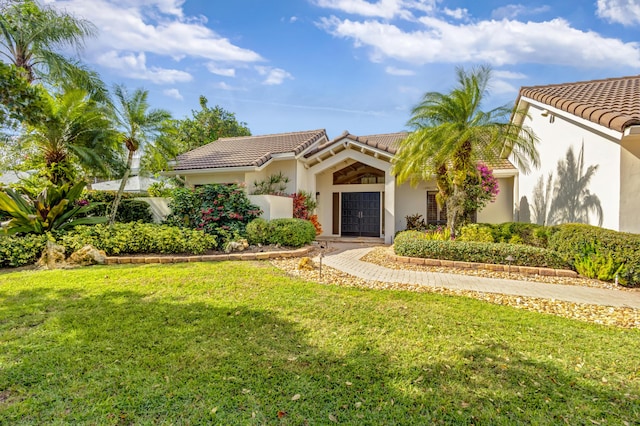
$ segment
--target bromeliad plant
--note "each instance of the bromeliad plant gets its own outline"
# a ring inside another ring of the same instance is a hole
[[[107,221],[107,217],[76,217],[86,213],[89,208],[87,201],[81,199],[82,192],[86,184],[82,181],[72,186],[68,183],[58,186],[50,184],[35,196],[8,188],[0,193],[0,210],[12,218],[2,225],[3,232],[10,235],[15,234],[42,234],[49,231],[66,229],[78,225],[103,223]]]

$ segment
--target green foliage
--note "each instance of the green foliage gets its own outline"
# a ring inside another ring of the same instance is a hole
[[[73,230],[63,234],[60,238],[60,243],[65,246],[68,252],[73,252],[88,244],[105,251],[108,255],[153,253],[168,254],[179,254],[183,253],[200,254],[217,247],[216,238],[201,231],[180,228],[166,225],[148,224],[137,222],[117,223],[112,226],[102,225],[77,227]]]
[[[148,195],[152,197],[170,197],[173,192],[173,188],[169,187],[166,182],[160,181],[162,182],[155,182],[150,185],[147,191]]]
[[[94,224],[104,222],[105,217],[80,217],[87,214],[88,206],[80,200],[85,183],[80,182],[73,186],[66,184],[58,186],[52,185],[47,186],[42,192],[35,197],[29,194],[22,194],[12,189],[7,189],[0,193],[0,210],[12,217],[3,228],[7,234],[30,233],[40,234],[53,230],[60,230],[83,224]]]
[[[254,186],[253,195],[281,195],[285,194],[289,182],[289,178],[280,171],[276,174],[272,174],[267,178],[261,181],[254,181]]]
[[[461,228],[459,236],[457,237],[457,241],[465,241],[488,242],[495,242],[493,237],[490,229],[486,227],[483,227],[477,224],[468,224]]]
[[[248,241],[252,244],[276,244],[289,247],[300,247],[310,243],[316,238],[316,231],[314,226],[310,221],[296,218],[288,219],[276,219],[269,221],[259,218],[254,220],[247,225],[247,235]]]
[[[415,214],[413,215],[409,215],[405,216],[406,224],[406,230],[412,230],[423,231],[427,229],[427,226],[425,221],[421,214]]]
[[[302,190],[297,193],[292,195],[293,201],[293,217],[300,219],[309,220],[313,214],[313,211],[317,208],[317,203],[313,195],[308,192]]]
[[[584,252],[579,255],[577,255],[574,264],[575,268],[578,273],[589,278],[594,278],[605,281],[614,281],[616,277],[621,271],[624,265],[615,263],[611,254],[604,255],[599,252],[595,244],[585,246]]]
[[[47,240],[47,236],[43,234],[38,235],[34,234],[19,236],[0,236],[0,267],[18,267],[28,265],[35,263],[40,256],[45,247]]]
[[[404,256],[484,263],[505,264],[508,256],[512,256],[514,265],[559,268],[567,268],[571,265],[559,257],[556,253],[546,249],[524,245],[516,245],[505,243],[471,242],[455,241],[441,241],[429,240],[421,237],[421,233],[414,231],[406,231],[398,234],[394,242],[394,246],[396,254]]]
[[[631,287],[640,286],[640,235],[620,232],[583,224],[566,224],[555,227],[556,231],[549,240],[549,248],[556,251],[566,261],[581,267],[585,271],[595,269],[590,274],[599,274],[615,278],[614,269],[618,273],[619,283]]]
[[[212,184],[200,186],[194,189],[182,188],[176,189],[173,193],[173,199],[170,204],[172,213],[166,218],[166,223],[176,226],[199,229],[217,237],[221,243],[244,235],[246,224],[257,217],[262,213],[258,206],[251,204],[244,190],[236,184]]]
[[[140,196],[139,194],[123,193],[123,199],[116,215],[116,222],[134,222],[138,221],[146,223],[153,223],[153,216],[149,204],[141,200],[132,199]],[[90,191],[85,194],[85,198],[89,204],[87,212],[87,216],[107,216],[116,195],[116,191]]]
[[[6,120],[15,120],[22,122],[35,124],[46,120],[46,103],[43,97],[43,89],[39,86],[31,86],[24,77],[23,73],[14,66],[0,62],[0,124],[6,124]]]
[[[519,222],[508,222],[500,224],[477,224],[467,225],[461,228],[461,233],[466,236],[461,240],[468,241],[489,241],[485,233],[490,233],[494,242],[505,242],[531,245],[537,247],[546,248],[548,244],[548,238],[554,232],[554,228],[535,224]]]

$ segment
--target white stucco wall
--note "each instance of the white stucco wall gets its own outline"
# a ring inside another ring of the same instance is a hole
[[[289,180],[286,187],[285,193],[289,194],[297,192],[296,173],[296,159],[290,159],[286,160],[274,160],[261,170],[256,172],[246,172],[245,177],[248,192],[252,193],[255,187],[254,183],[266,180],[271,176],[282,172]]]
[[[217,183],[243,183],[245,180],[244,173],[240,172],[235,172],[233,173],[212,173],[200,174],[186,175],[185,178],[186,183],[190,186],[210,184]]]
[[[487,203],[486,207],[477,213],[477,222],[482,223],[492,223],[497,224],[506,222],[510,222],[514,220],[513,214],[515,205],[514,204],[514,177],[509,177],[507,178],[497,178],[498,182],[499,192],[494,202]]]
[[[620,217],[619,230],[626,232],[640,233],[640,135],[625,137],[622,142],[621,156],[620,193],[621,200],[620,205]]]
[[[261,217],[266,220],[285,218],[293,218],[293,200],[291,197],[271,195],[248,195],[250,202],[258,206],[262,209],[263,213]]]
[[[572,147],[577,160],[582,145],[584,142],[584,170],[593,165],[598,165],[598,169],[590,182],[589,189],[591,193],[597,195],[603,208],[603,227],[614,229],[619,228],[620,184],[618,177],[620,173],[620,147],[612,133],[603,127],[601,133],[596,132],[580,120],[570,120],[561,116],[559,111],[548,108],[550,113],[546,118],[541,115],[543,109],[541,105],[529,104],[529,116],[525,118],[524,125],[532,128],[539,139],[538,149],[541,161],[541,167],[528,175],[521,173],[519,177],[519,197],[527,197],[529,205],[533,205],[532,193],[539,177],[543,175],[545,182],[550,171],[557,177],[557,166],[559,160],[565,160],[568,148]],[[597,225],[597,216],[591,212],[590,217],[591,224]]]

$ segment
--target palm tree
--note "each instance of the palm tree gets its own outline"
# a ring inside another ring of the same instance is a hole
[[[502,106],[486,112],[481,110],[483,98],[487,95],[491,72],[490,67],[482,66],[468,72],[461,68],[456,69],[458,85],[449,93],[429,92],[424,95],[422,100],[413,110],[408,125],[413,129],[400,144],[392,170],[399,183],[409,180],[413,185],[422,180],[430,180],[435,176],[438,189],[438,202],[447,206],[447,225],[454,240],[457,222],[464,211],[464,203],[467,197],[463,187],[467,176],[477,173],[476,165],[479,160],[489,161],[510,156],[517,166],[527,172],[530,164],[538,167],[539,159],[535,144],[537,140],[532,132],[514,124],[509,120],[513,112],[512,107]]]
[[[590,180],[598,169],[598,165],[591,165],[584,172],[584,142],[576,159],[572,146],[569,148],[564,161],[559,161],[557,167],[557,177],[554,187],[554,195],[549,214],[551,224],[568,223],[589,223],[589,212],[594,212],[598,218],[598,226],[602,226],[603,220],[603,210],[598,196],[590,192],[588,188]]]
[[[116,139],[107,110],[90,97],[86,92],[80,89],[72,89],[56,95],[44,94],[46,104],[47,120],[27,126],[24,141],[36,146],[37,150],[41,153],[48,179],[55,184],[62,184],[75,181],[79,168],[89,174],[108,174],[110,166],[114,164],[118,157]]]
[[[110,216],[110,224],[114,223],[119,203],[131,171],[134,154],[148,142],[152,141],[161,131],[166,122],[171,119],[171,115],[168,111],[160,109],[149,110],[148,90],[136,89],[133,93],[129,93],[123,85],[116,85],[114,91],[115,98],[114,117],[114,123],[120,134],[120,139],[126,147],[128,152],[126,167],[119,189],[116,195]]]
[[[24,71],[25,78],[31,83],[37,80],[42,80],[48,83],[61,83],[68,88],[69,82],[94,94],[105,97],[106,93],[104,86],[96,73],[88,69],[78,61],[61,55],[57,50],[71,47],[78,49],[82,48],[84,39],[95,35],[96,27],[88,21],[68,14],[59,12],[49,7],[40,7],[34,0],[24,0],[10,3],[3,7],[0,16],[0,56]]]

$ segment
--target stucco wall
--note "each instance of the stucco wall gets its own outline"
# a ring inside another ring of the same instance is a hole
[[[638,233],[640,233],[640,136],[624,138],[622,142],[621,157],[620,192],[621,196],[620,211],[620,231]]]
[[[406,229],[406,216],[410,215],[421,214],[425,221],[427,216],[426,210],[427,206],[427,191],[436,191],[435,182],[421,182],[415,187],[411,187],[408,182],[396,187],[395,202],[396,206],[395,225],[395,232]]]
[[[597,196],[603,209],[603,226],[607,228],[619,229],[620,182],[618,178],[620,171],[620,146],[613,137],[604,133],[596,133],[591,129],[579,122],[570,121],[552,112],[546,118],[541,115],[542,107],[531,104],[529,108],[529,117],[525,118],[524,125],[532,128],[539,139],[538,149],[541,161],[541,167],[528,175],[521,173],[519,177],[519,197],[526,197],[529,205],[533,205],[533,190],[541,175],[546,180],[550,172],[557,176],[558,162],[566,159],[568,149],[572,148],[577,160],[582,144],[584,143],[584,173],[591,164],[599,166],[588,187],[589,191]],[[590,213],[590,223],[597,225],[597,215]],[[532,211],[531,220],[535,222]]]
[[[293,218],[293,200],[291,197],[270,195],[248,195],[250,202],[258,206],[262,209],[263,213],[261,217],[267,220],[283,218]]]
[[[283,172],[281,173],[290,179],[286,187],[285,193],[291,194],[297,192],[296,173],[296,160],[293,159],[289,160],[275,160],[271,162],[263,169],[257,172],[247,172],[245,176],[248,193],[252,193],[255,187],[254,183],[266,180],[271,176]]]
[[[482,223],[500,223],[509,222],[514,220],[513,214],[514,210],[514,180],[513,176],[508,178],[498,178],[499,192],[495,201],[487,204],[484,209],[478,212],[477,218],[477,222]]]
[[[185,178],[185,180],[189,186],[201,185],[217,183],[240,183],[244,182],[244,173],[239,172],[237,173],[211,173],[207,174],[187,175]]]

